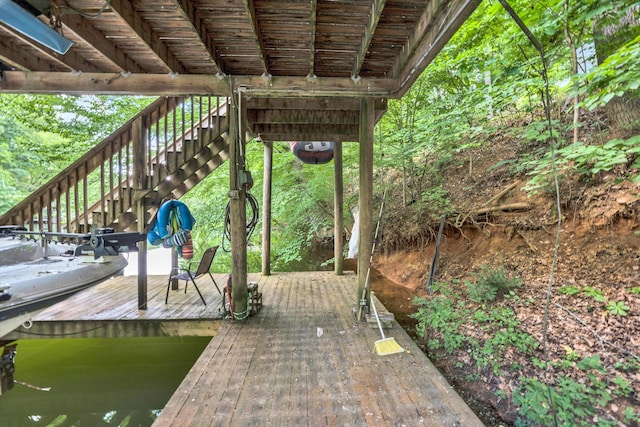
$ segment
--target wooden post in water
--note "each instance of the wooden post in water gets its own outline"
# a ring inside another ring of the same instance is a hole
[[[263,198],[262,221],[262,276],[270,276],[270,261],[271,239],[271,218],[272,188],[272,171],[273,149],[273,143],[270,141],[264,141],[264,159],[263,182]]]
[[[373,147],[375,116],[374,100],[370,98],[362,98],[360,102],[359,129],[359,192],[359,236],[357,277],[358,281],[357,300],[359,304],[366,286],[367,277],[371,262],[370,261],[373,243]],[[367,308],[370,303],[370,294],[367,290],[365,296]]]
[[[342,141],[335,141],[333,154],[334,164],[334,271],[336,275],[342,275],[344,262],[343,251],[343,191],[343,175],[342,152]]]
[[[246,175],[245,164],[244,137],[245,133],[243,123],[240,116],[244,117],[244,112],[241,103],[243,98],[240,92],[232,94],[234,99],[229,110],[230,129],[228,135],[229,139],[230,187],[229,193],[230,205],[231,250],[232,262],[232,301],[235,319],[242,319],[248,314],[247,305],[248,290],[247,285],[247,263],[246,200],[246,188],[244,184]]]

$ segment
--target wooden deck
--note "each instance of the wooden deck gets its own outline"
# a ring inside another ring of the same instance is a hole
[[[380,338],[379,331],[355,319],[353,312],[356,299],[356,275],[337,276],[330,272],[276,274],[260,278],[259,285],[264,298],[262,311],[245,322],[224,322],[222,326],[165,407],[153,426],[399,426],[483,426],[481,422],[395,321],[385,333],[409,351],[381,357],[372,352],[374,342]]]
[[[353,272],[338,277],[331,272],[307,273],[281,273],[268,276],[250,275],[249,281],[258,281],[263,297],[263,307],[259,313],[243,322],[220,319],[221,298],[210,279],[203,279],[199,286],[207,302],[204,307],[192,285],[184,294],[184,287],[170,293],[169,303],[165,304],[166,276],[148,276],[148,310],[137,310],[137,276],[116,277],[79,293],[41,312],[29,329],[21,328],[10,336],[17,339],[46,337],[125,337],[174,335],[210,335],[212,339],[154,423],[152,427],[177,426],[450,426],[483,426],[481,422],[435,368],[395,320],[385,332],[387,337],[393,337],[407,352],[383,356],[373,353],[374,342],[381,338],[378,329],[355,319],[357,279]],[[227,275],[213,275],[222,289]],[[379,311],[386,311],[381,304],[377,304]]]
[[[148,276],[148,310],[137,310],[137,276],[123,276],[115,277],[76,294],[36,315],[30,328],[21,327],[6,337],[12,339],[79,337],[104,338],[117,337],[176,336],[214,336],[222,324],[221,308],[222,298],[209,277],[202,277],[196,281],[207,303],[205,307],[191,283],[184,293],[184,282],[180,281],[180,289],[170,291],[168,304],[164,304],[167,286],[167,275],[161,276]],[[222,291],[228,275],[213,275]],[[260,276],[251,276],[254,281]]]

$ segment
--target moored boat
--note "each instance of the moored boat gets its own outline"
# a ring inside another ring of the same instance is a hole
[[[18,229],[5,227],[0,232],[0,339],[29,320],[39,311],[79,291],[120,273],[127,265],[127,261],[120,253],[124,250],[135,249],[135,243],[145,238],[138,233],[101,233],[85,234],[39,233]]]

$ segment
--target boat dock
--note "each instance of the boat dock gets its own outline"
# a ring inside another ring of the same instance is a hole
[[[205,307],[192,285],[184,294],[183,289],[169,293],[169,304],[165,304],[166,276],[148,276],[148,310],[137,310],[137,276],[117,277],[80,293],[40,313],[29,329],[19,328],[14,337],[88,336],[213,335],[212,339],[156,420],[153,426],[371,426],[483,426],[481,422],[396,321],[392,321],[384,335],[394,338],[406,352],[380,356],[373,352],[374,343],[381,338],[379,330],[355,319],[356,275],[350,272],[342,276],[330,272],[280,273],[269,276],[250,276],[249,281],[256,281],[263,296],[263,305],[259,313],[245,321],[222,320],[220,295],[208,278],[200,280],[199,286],[207,302]],[[227,276],[213,275],[222,290]]]
[[[149,275],[147,279],[148,310],[139,310],[137,306],[137,276],[117,276],[75,294],[61,302],[45,309],[35,316],[31,325],[27,327],[22,326],[6,337],[10,339],[57,338],[116,338],[162,336],[214,336],[224,321],[221,311],[222,298],[209,278],[202,277],[196,281],[207,303],[206,307],[200,299],[192,283],[184,293],[184,281],[179,282],[180,289],[170,291],[167,305],[165,303],[168,275]],[[213,275],[221,291],[226,283],[227,275]]]

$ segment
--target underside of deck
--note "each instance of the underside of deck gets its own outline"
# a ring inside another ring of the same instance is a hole
[[[381,338],[378,330],[356,320],[353,312],[356,299],[356,275],[337,276],[330,272],[308,273],[285,273],[262,277],[258,282],[264,297],[262,311],[245,322],[224,322],[217,333],[154,423],[154,427],[167,426],[360,426],[373,425],[482,426],[481,422],[429,361],[417,346],[395,321],[385,333],[408,351],[382,356],[373,352],[374,343]]]

